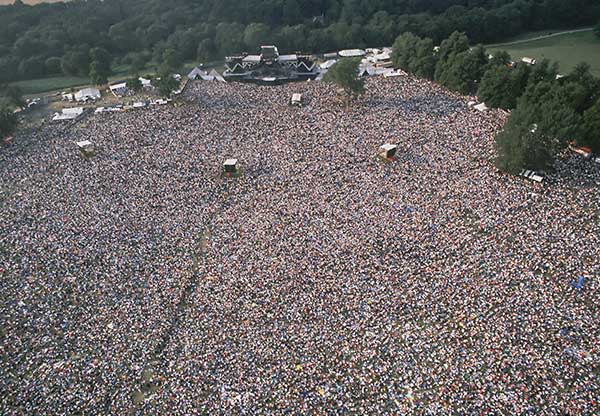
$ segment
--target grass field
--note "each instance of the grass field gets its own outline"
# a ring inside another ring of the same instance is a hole
[[[53,77],[13,82],[11,85],[18,86],[22,91],[25,96],[57,91],[66,91],[72,88],[79,88],[89,86],[91,82],[89,78],[85,77],[66,76]],[[109,78],[109,83],[113,83],[125,80],[132,75],[129,74],[129,67],[125,65],[113,66],[113,74]],[[199,64],[196,62],[185,62],[180,71],[181,74],[187,74],[195,66]],[[157,70],[155,66],[150,66],[140,71],[140,75],[154,74]],[[209,65],[208,68],[213,67]]]
[[[57,76],[59,77],[54,77],[21,81],[15,82],[11,84],[20,87],[24,95],[33,94],[63,89],[66,90],[73,87],[89,84],[90,82],[89,78],[70,76]]]
[[[579,63],[584,61],[590,64],[593,74],[600,77],[600,38],[596,37],[592,31],[587,32],[571,33],[552,37],[545,39],[533,40],[526,42],[514,44],[494,45],[487,47],[492,52],[495,50],[505,50],[511,55],[514,60],[519,60],[525,56],[534,58],[539,60],[545,58],[559,62],[561,74],[568,73],[575,66]],[[531,33],[529,37],[537,37],[545,33]],[[522,37],[520,41],[527,39]]]

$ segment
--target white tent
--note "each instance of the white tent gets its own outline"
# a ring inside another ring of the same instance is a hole
[[[332,66],[336,64],[337,60],[333,59],[331,59],[319,64],[319,67],[322,69],[328,69],[332,67]]]
[[[212,69],[209,74],[209,76],[213,77],[214,80],[221,82],[226,82],[222,75],[218,73],[215,69]]]
[[[141,82],[143,88],[150,88],[152,87],[151,80],[143,78],[144,77],[139,77],[139,81]]]
[[[109,87],[111,91],[115,96],[119,96],[124,94],[126,93],[128,89],[126,83],[118,83],[120,84],[116,84],[112,85]]]
[[[347,50],[342,50],[338,52],[339,56],[344,57],[361,57],[365,55],[365,51],[361,49],[349,49]]]
[[[79,116],[83,114],[84,110],[82,107],[78,107],[74,108],[68,108],[62,109],[61,113],[57,113],[53,116],[52,121],[56,121],[71,120],[78,118]]]
[[[475,105],[472,107],[481,112],[485,112],[489,109],[488,108],[485,103],[482,103]]]
[[[385,78],[392,77],[405,76],[406,74],[405,72],[399,69],[397,70],[391,70],[383,74]]]
[[[82,148],[86,148],[94,145],[88,140],[83,140],[85,141],[81,141],[75,142],[78,147]]]
[[[86,100],[91,99],[93,100],[101,98],[101,94],[99,90],[95,88],[85,88],[75,93],[74,97],[76,101],[88,101]]]
[[[534,65],[536,64],[536,60],[532,58],[528,57],[523,57],[521,60],[521,61],[530,65]]]
[[[302,103],[302,94],[298,93],[294,93],[292,94],[291,103],[293,105],[300,106]]]
[[[528,170],[521,170],[519,174],[521,176],[529,179],[534,181],[540,184],[543,180],[543,176],[534,171]]]
[[[207,72],[200,69],[201,68],[195,67],[194,67],[190,73],[187,75],[188,79],[194,80],[201,76],[202,75],[207,75]]]

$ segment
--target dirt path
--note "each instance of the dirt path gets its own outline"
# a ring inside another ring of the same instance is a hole
[[[569,34],[584,32],[591,31],[594,29],[590,27],[591,28],[587,28],[558,32],[554,33],[535,37],[516,41],[511,42],[488,45],[486,46],[489,47],[508,46],[515,45],[548,38]]]

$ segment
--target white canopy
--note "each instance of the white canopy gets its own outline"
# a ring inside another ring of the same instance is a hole
[[[74,96],[76,101],[84,101],[88,99],[97,99],[101,98],[101,94],[99,90],[95,88],[86,88],[77,92]]]
[[[338,52],[339,55],[343,57],[360,57],[365,55],[365,51],[361,49],[348,49],[346,50],[342,50]]]
[[[230,159],[226,159],[224,163],[222,164],[225,166],[233,166],[237,165],[238,161],[237,159],[231,158]]]
[[[489,109],[488,108],[485,103],[482,103],[475,105],[472,107],[481,112],[485,112]]]
[[[79,141],[75,142],[78,147],[82,148],[86,148],[94,145],[93,144],[93,143],[88,140],[83,140],[85,141]]]

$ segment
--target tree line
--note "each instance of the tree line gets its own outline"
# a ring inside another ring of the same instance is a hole
[[[474,42],[494,42],[527,30],[591,25],[600,19],[600,4],[593,0],[284,0],[94,0],[25,6],[18,0],[15,5],[0,7],[0,82],[37,78],[59,74],[85,76],[95,76],[90,66],[94,61],[93,50],[108,55],[110,66],[125,66],[132,74],[150,66],[160,66],[165,49],[174,49],[177,62],[196,60],[205,62],[243,51],[253,52],[263,43],[277,44],[282,51],[326,52],[344,48],[390,45],[399,33],[409,32],[438,44],[456,30],[464,32]],[[106,68],[100,68],[101,76]]]
[[[503,130],[496,136],[496,146],[498,151],[497,166],[503,170],[516,173],[523,169],[546,169],[550,167],[556,155],[573,142],[581,146],[590,146],[594,152],[600,152],[600,79],[593,76],[587,63],[581,63],[568,75],[558,75],[558,64],[543,60],[533,65],[523,62],[512,62],[509,54],[503,51],[489,54],[482,45],[471,46],[466,33],[454,32],[436,48],[432,40],[409,33],[401,34],[393,43],[392,60],[396,66],[420,77],[430,79],[461,94],[476,95],[489,106],[509,110],[511,114]]]

